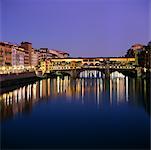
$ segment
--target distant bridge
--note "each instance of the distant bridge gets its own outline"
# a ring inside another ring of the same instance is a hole
[[[105,77],[109,77],[111,72],[118,71],[124,73],[124,72],[129,73],[134,73],[138,75],[138,76],[141,75],[142,68],[138,67],[136,67],[135,62],[135,58],[116,57],[110,57],[102,58],[96,57],[98,58],[54,58],[47,60],[41,62],[40,70],[41,69],[44,75],[44,73],[62,72],[70,74],[71,76],[75,78],[79,76],[80,72],[87,70],[98,70],[104,73],[105,75]]]

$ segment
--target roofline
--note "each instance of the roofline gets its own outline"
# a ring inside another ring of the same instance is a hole
[[[24,43],[28,44],[32,44],[32,43],[24,41],[22,41],[21,44]]]

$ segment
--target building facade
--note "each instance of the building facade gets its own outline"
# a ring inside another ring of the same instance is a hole
[[[12,49],[12,66],[24,66],[25,51],[22,47],[16,45],[14,45]]]
[[[22,49],[23,47],[25,52],[24,61],[24,65],[27,66],[31,66],[31,59],[32,47],[32,43],[26,42],[22,42],[21,45]]]
[[[127,57],[131,57],[135,58],[135,65],[137,66],[141,64],[141,67],[143,62],[144,62],[144,56],[142,55],[144,51],[145,50],[144,45],[140,44],[134,44],[134,46],[133,44],[129,50],[128,50],[126,55],[124,56]]]
[[[11,66],[12,64],[12,46],[14,46],[10,44],[5,42],[0,42],[0,66]]]
[[[48,48],[40,48],[39,51],[39,61],[47,59]]]
[[[145,49],[143,53],[142,54],[144,59],[144,63],[143,64],[146,69],[151,71],[151,43],[150,41],[146,47],[145,45]]]
[[[39,61],[39,52],[37,50],[33,49],[32,48],[31,57],[31,66],[37,66]]]
[[[57,58],[68,58],[69,57],[69,53],[57,50],[51,49],[50,48],[49,53],[50,53],[57,56]]]

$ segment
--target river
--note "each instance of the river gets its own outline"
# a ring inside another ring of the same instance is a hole
[[[149,149],[150,141],[150,83],[145,79],[139,79],[127,77],[121,77],[109,79],[96,78],[92,79],[88,78],[79,78],[74,80],[67,76],[63,78],[58,77],[53,79],[44,79],[25,86],[18,86],[18,88],[5,92],[0,95],[1,119],[1,144],[2,148],[71,148],[121,148],[136,148]]]

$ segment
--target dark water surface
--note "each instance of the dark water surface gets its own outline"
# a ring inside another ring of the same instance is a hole
[[[61,79],[59,77],[55,79],[45,79],[14,90],[3,94],[0,96],[1,118],[1,140],[2,148],[78,148],[143,148],[141,149],[149,148],[150,142],[150,99],[149,94],[150,88],[149,81],[142,79],[134,79],[126,77],[125,78],[105,79],[79,79],[73,80],[68,77]]]

